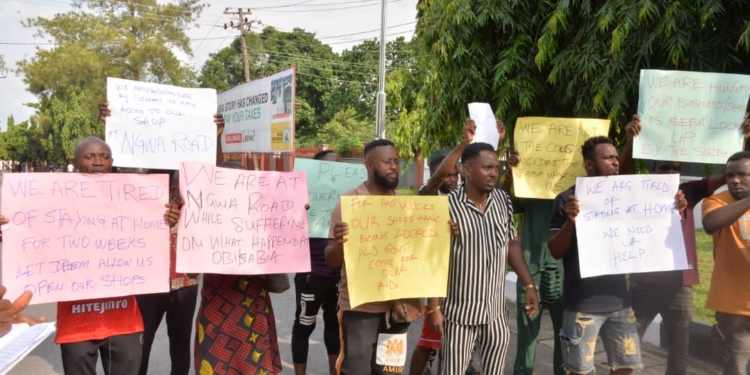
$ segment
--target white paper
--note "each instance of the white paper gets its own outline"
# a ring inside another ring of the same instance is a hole
[[[111,115],[106,122],[105,138],[112,151],[114,165],[121,167],[164,169],[177,170],[180,162],[197,161],[214,164],[216,159],[216,126],[213,118],[217,108],[217,95],[214,89],[194,89],[112,78],[107,79],[107,98]]]
[[[682,230],[680,214],[674,207],[679,184],[679,175],[629,175],[602,177],[579,177],[576,181],[575,195],[579,201],[579,213],[575,220],[577,236],[581,278],[603,275],[678,270],[688,269],[688,265]]]
[[[0,375],[6,374],[35,348],[56,330],[54,321],[47,323],[40,323],[31,327],[27,324],[13,324],[11,332],[0,338]]]
[[[470,117],[475,123],[477,127],[472,143],[482,142],[492,145],[497,151],[497,148],[500,136],[497,130],[497,124],[494,113],[491,107],[488,103],[469,103],[468,106]]]

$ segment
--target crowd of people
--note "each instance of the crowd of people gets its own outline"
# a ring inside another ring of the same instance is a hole
[[[468,371],[490,375],[503,374],[511,339],[505,295],[505,276],[508,265],[517,275],[517,353],[514,374],[532,375],[543,310],[547,310],[555,330],[554,367],[555,374],[589,374],[595,370],[594,355],[598,337],[604,345],[610,374],[631,374],[641,369],[641,338],[655,315],[662,314],[670,348],[666,374],[687,374],[689,331],[693,310],[691,286],[699,283],[693,208],[704,199],[702,224],[713,237],[715,263],[707,307],[716,311],[717,331],[724,339],[725,375],[747,374],[750,361],[750,285],[744,281],[750,261],[750,152],[740,151],[729,158],[723,173],[681,184],[673,206],[680,215],[689,266],[688,270],[580,278],[576,219],[580,211],[574,185],[552,200],[516,198],[512,191],[513,170],[522,155],[509,151],[505,170],[501,169],[498,150],[505,135],[505,126],[498,120],[499,145],[474,142],[476,124],[469,119],[463,127],[463,139],[453,151],[430,164],[431,176],[419,195],[447,195],[449,203],[451,241],[447,294],[445,298],[428,298],[424,307],[419,300],[383,301],[351,307],[344,253],[348,239],[348,224],[342,221],[340,205],[333,210],[328,238],[310,238],[311,272],[294,276],[296,307],[291,346],[295,374],[305,374],[310,335],[315,328],[319,311],[323,309],[324,337],[331,374],[352,375],[426,373],[456,375]],[[84,301],[58,302],[56,343],[60,345],[65,374],[95,375],[99,355],[108,375],[146,374],[154,337],[161,320],[166,314],[172,375],[186,375],[192,366],[197,374],[279,374],[282,370],[268,275],[237,276],[205,274],[199,291],[198,276],[175,272],[176,225],[182,204],[175,171],[148,171],[152,173],[170,173],[170,203],[166,206],[165,219],[171,226],[171,289],[169,293],[88,300],[84,303],[108,306],[106,311],[80,309]],[[628,139],[621,155],[610,138],[600,136],[587,139],[580,148],[587,177],[634,173],[633,140],[642,130],[641,120],[636,116],[626,127]],[[392,142],[382,139],[367,143],[364,152],[367,180],[344,195],[397,195],[400,170],[398,151]],[[103,140],[90,136],[77,143],[73,165],[81,173],[113,173],[110,147]],[[384,355],[384,345],[403,339],[416,311],[424,320],[421,338],[412,355],[410,369],[405,369],[406,355]],[[39,321],[20,313],[32,296],[27,291],[14,302],[0,300],[0,334],[7,333],[12,323]],[[653,173],[680,173],[682,163],[656,160],[649,170]],[[335,151],[322,151],[314,159],[341,162]],[[516,233],[514,214],[523,213],[520,240]],[[225,126],[222,117],[216,114],[217,138]],[[750,121],[746,115],[743,129],[746,140],[750,134]],[[220,147],[216,163],[230,169],[238,166],[222,162]],[[99,109],[103,121],[110,113],[105,102]],[[191,332],[195,327],[194,356],[190,356]],[[198,294],[202,295],[197,318],[193,320]],[[726,184],[729,190],[715,194],[716,189]]]

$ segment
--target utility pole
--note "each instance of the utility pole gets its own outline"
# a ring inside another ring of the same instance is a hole
[[[385,83],[386,71],[386,42],[385,38],[386,28],[386,0],[382,0],[381,27],[380,50],[379,83],[379,87],[377,95],[376,129],[375,139],[385,139],[385,125],[386,103]]]
[[[239,23],[235,26],[233,21],[230,21],[230,25],[224,24],[224,29],[230,28],[239,28],[241,35],[241,44],[244,67],[244,79],[246,83],[250,81],[249,65],[248,50],[245,35],[250,29],[255,22],[261,23],[258,21],[249,21],[246,16],[252,14],[250,9],[237,8],[236,11],[230,8],[226,8],[223,14],[230,15],[237,15],[239,18]]]

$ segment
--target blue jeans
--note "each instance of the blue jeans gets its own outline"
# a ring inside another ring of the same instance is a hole
[[[563,325],[560,332],[563,361],[566,372],[585,374],[594,371],[594,357],[597,338],[600,334],[606,351],[610,370],[627,369],[639,369],[643,367],[641,360],[640,342],[637,330],[636,319],[632,309],[628,308],[610,313],[591,314],[565,310],[563,318]]]

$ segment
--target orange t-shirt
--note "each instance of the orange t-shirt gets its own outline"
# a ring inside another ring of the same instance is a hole
[[[713,270],[710,289],[706,307],[716,311],[733,314],[750,316],[750,263],[750,216],[750,211],[747,211],[741,218],[728,227],[720,230],[713,235],[713,241],[715,265]],[[729,190],[706,198],[702,207],[703,218],[710,212],[718,208],[724,207],[735,202]]]
[[[57,306],[57,330],[55,342],[58,344],[79,342],[91,340],[98,340],[113,336],[137,333],[144,330],[141,314],[134,296],[119,297],[66,302],[59,302]]]

